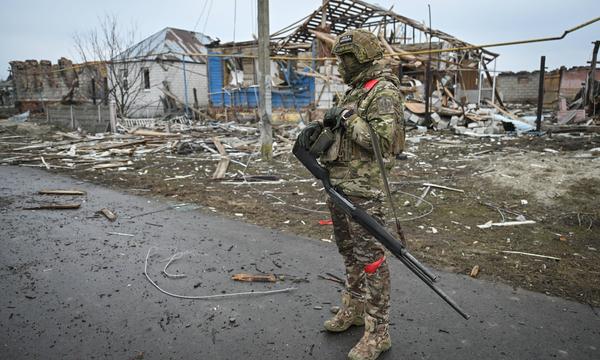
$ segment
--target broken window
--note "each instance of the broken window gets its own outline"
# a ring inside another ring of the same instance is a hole
[[[143,89],[150,89],[150,73],[148,68],[144,68],[142,69],[143,73]]]

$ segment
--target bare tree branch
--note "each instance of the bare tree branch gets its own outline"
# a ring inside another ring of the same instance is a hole
[[[136,47],[137,39],[137,26],[132,23],[129,29],[123,29],[116,15],[105,14],[99,21],[99,27],[84,34],[75,34],[73,38],[75,47],[83,62],[98,61],[106,64],[108,83],[108,95],[116,104],[117,113],[119,117],[127,117],[131,115],[131,111],[143,88],[143,64],[149,54],[149,49],[144,48],[140,43]]]

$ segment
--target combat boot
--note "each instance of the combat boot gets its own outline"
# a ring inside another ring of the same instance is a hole
[[[378,324],[376,319],[368,315],[365,315],[365,333],[359,342],[351,350],[348,355],[348,360],[374,360],[378,358],[381,353],[391,348],[391,339],[389,335],[389,324]]]
[[[353,325],[358,326],[364,325],[364,301],[361,299],[355,298],[348,292],[344,291],[342,294],[342,305],[337,314],[330,319],[325,321],[324,324],[325,329],[332,332],[343,332]]]

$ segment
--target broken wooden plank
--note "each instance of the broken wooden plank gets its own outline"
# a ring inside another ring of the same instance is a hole
[[[475,265],[471,270],[469,275],[474,278],[478,276],[480,269],[479,265]]]
[[[45,195],[86,195],[86,192],[84,191],[71,189],[67,190],[59,189],[43,189],[38,191],[38,194]]]
[[[50,167],[46,162],[43,156],[41,156],[40,159],[45,167],[46,167],[47,170],[50,170]]]
[[[137,130],[136,130],[132,133],[133,135],[144,136],[168,137],[180,137],[181,135],[182,134],[174,133],[168,133],[150,130],[143,129],[139,129]]]
[[[218,164],[216,169],[212,176],[212,179],[215,180],[224,178],[230,162],[230,159],[227,157],[222,157]]]
[[[117,219],[117,215],[113,212],[107,208],[103,208],[97,212],[105,216],[109,221],[113,222]]]
[[[422,185],[424,186],[433,187],[446,190],[458,192],[464,193],[464,190],[460,189],[453,188],[435,184],[429,183],[423,183]]]
[[[489,99],[485,99],[485,102],[496,109],[501,113],[514,120],[521,120],[519,117],[506,110],[499,106],[495,104],[491,101]]]
[[[517,254],[535,257],[550,259],[558,261],[562,260],[561,259],[561,258],[550,256],[543,255],[531,253],[516,251],[510,251],[504,250],[506,251],[502,251],[502,253],[513,254]]]
[[[126,166],[129,164],[126,162],[121,162],[117,163],[110,163],[98,164],[93,166],[92,169],[96,170],[100,169],[104,169],[120,167]]]
[[[212,136],[212,141],[215,146],[217,149],[220,155],[225,156],[227,156],[228,155],[224,147],[224,146],[220,140],[217,136],[213,137]]]
[[[429,192],[431,188],[431,186],[426,186],[425,190],[424,191],[421,196],[421,198],[420,196],[415,204],[415,207],[421,206],[420,205]]]
[[[241,273],[237,273],[239,274],[234,274],[231,278],[236,281],[251,282],[270,282],[274,283],[278,280],[274,274],[260,275]]]
[[[490,228],[496,226],[496,227],[507,226],[514,226],[531,224],[535,224],[536,222],[532,220],[525,220],[523,221],[511,221],[496,223],[491,222],[493,221],[489,221],[486,223],[481,225],[477,225],[477,227],[481,229],[485,229]]]
[[[76,209],[80,208],[81,204],[79,203],[67,203],[63,204],[53,203],[49,203],[47,204],[42,204],[34,206],[28,207],[24,207],[23,210],[41,210],[45,209],[49,210],[70,209]]]
[[[120,143],[104,144],[94,147],[99,150],[104,150],[115,149],[124,147],[142,145],[144,144],[148,141],[144,139],[140,140],[127,142]]]

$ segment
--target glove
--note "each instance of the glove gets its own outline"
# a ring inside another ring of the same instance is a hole
[[[347,119],[353,114],[353,110],[348,110],[344,108],[340,107],[333,107],[326,111],[323,122],[324,127],[328,127],[333,130],[343,126],[346,119]]]
[[[323,127],[320,123],[315,121],[316,122],[312,122],[303,129],[298,136],[296,141],[303,148],[308,150],[312,144],[317,138],[322,131]]]

